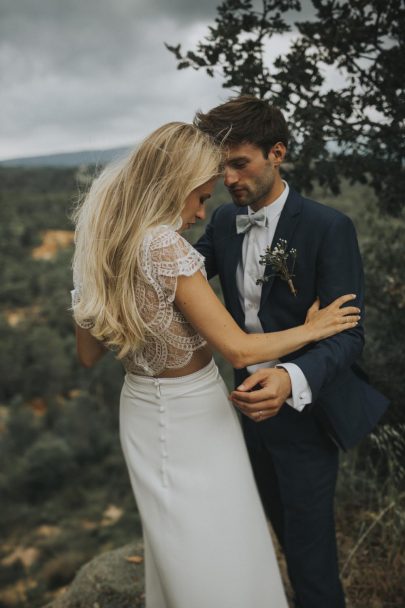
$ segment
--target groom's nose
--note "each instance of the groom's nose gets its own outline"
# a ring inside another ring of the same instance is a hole
[[[238,176],[238,172],[234,169],[231,167],[225,167],[224,174],[224,185],[229,188],[230,187],[237,183],[239,178]]]

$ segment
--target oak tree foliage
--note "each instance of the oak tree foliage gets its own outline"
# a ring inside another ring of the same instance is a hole
[[[166,47],[176,56],[178,69],[191,68],[205,71],[209,76],[222,78],[224,87],[236,94],[250,93],[278,105],[285,113],[291,127],[292,139],[289,154],[291,165],[289,179],[300,189],[310,192],[315,182],[328,186],[334,194],[340,191],[340,179],[345,178],[351,182],[369,183],[377,194],[381,210],[397,215],[404,204],[405,178],[404,171],[405,125],[404,114],[405,96],[403,72],[405,68],[405,3],[401,0],[312,0],[312,18],[299,20],[291,27],[291,11],[301,11],[300,0],[262,0],[260,9],[250,0],[225,0],[217,7],[217,17],[195,49],[183,52],[180,45]],[[271,39],[280,34],[290,34],[289,51],[270,62],[268,50]]]

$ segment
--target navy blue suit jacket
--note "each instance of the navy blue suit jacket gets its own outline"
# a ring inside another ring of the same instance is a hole
[[[369,385],[363,372],[355,363],[363,348],[364,288],[362,264],[355,229],[351,220],[339,211],[306,198],[291,189],[278,223],[272,246],[281,238],[286,240],[288,249],[295,248],[297,252],[293,281],[298,293],[294,297],[285,281],[278,277],[272,278],[263,285],[259,313],[259,319],[265,332],[280,331],[303,323],[308,309],[319,295],[322,308],[341,295],[352,293],[358,296],[352,303],[362,309],[362,319],[357,327],[311,345],[282,358],[282,361],[292,361],[300,367],[312,389],[312,411],[322,422],[338,444],[345,449],[353,446],[374,427],[388,405],[386,398]],[[204,234],[194,247],[204,256],[208,278],[219,275],[226,306],[240,327],[244,329],[244,315],[239,299],[236,282],[236,268],[241,259],[243,236],[236,233],[236,216],[247,212],[247,208],[239,208],[232,203],[221,206],[215,210]],[[246,370],[235,370],[236,384],[240,383],[246,376]],[[272,275],[272,267],[266,267],[265,274]]]

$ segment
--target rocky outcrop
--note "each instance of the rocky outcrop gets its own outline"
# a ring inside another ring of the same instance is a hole
[[[73,581],[65,592],[44,608],[144,608],[144,584],[143,547],[138,543],[133,543],[116,550],[102,554],[83,566],[78,572]]]

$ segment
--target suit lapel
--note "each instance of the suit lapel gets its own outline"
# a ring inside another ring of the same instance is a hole
[[[300,216],[302,202],[302,198],[298,193],[291,189],[290,191],[279,219],[271,245],[271,249],[276,245],[279,239],[285,239],[287,242],[287,248],[291,249],[291,240]],[[267,265],[265,269],[265,276],[269,276],[269,278],[267,282],[263,284],[259,312],[269,297],[275,278],[270,276],[273,272],[271,265]]]

